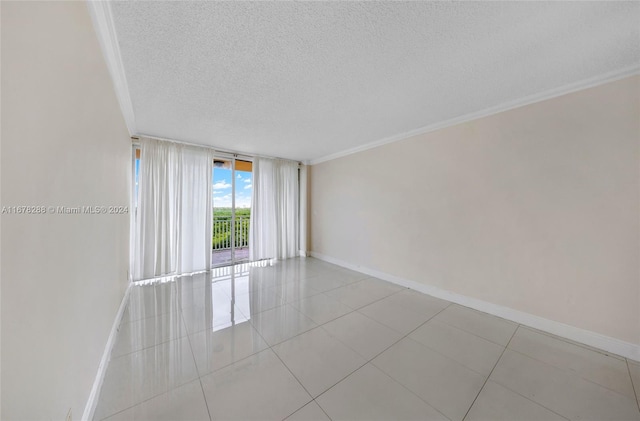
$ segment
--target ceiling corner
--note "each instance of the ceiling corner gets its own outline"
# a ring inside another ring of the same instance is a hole
[[[87,0],[87,6],[110,74],[113,82],[115,91],[126,125],[131,136],[137,133],[133,108],[118,42],[115,27],[111,10],[111,5],[109,1],[99,1]]]

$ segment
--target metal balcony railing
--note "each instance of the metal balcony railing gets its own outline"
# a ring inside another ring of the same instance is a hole
[[[214,214],[213,224],[212,251],[231,249],[232,240],[232,220],[230,216],[222,216],[216,217]],[[249,243],[249,230],[250,218],[245,216],[235,216],[235,248],[239,248],[248,247]]]

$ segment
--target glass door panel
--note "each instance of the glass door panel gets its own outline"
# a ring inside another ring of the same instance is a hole
[[[249,229],[251,208],[252,188],[252,173],[251,162],[245,161],[235,160],[235,187],[234,191],[235,215],[235,262],[244,262],[249,261]]]
[[[238,160],[234,158],[216,158],[214,162],[213,179],[213,205],[212,266],[217,267],[231,265],[239,261],[249,261],[249,224],[251,208],[252,176],[252,163],[248,161]]]

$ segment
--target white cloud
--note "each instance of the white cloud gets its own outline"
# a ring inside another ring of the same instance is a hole
[[[250,189],[252,186],[252,184],[249,184],[245,186],[244,189]]]
[[[231,193],[220,191],[215,191],[213,198],[213,206],[216,207],[227,207],[227,208],[232,206],[232,197]],[[236,192],[235,202],[236,208],[251,208],[251,195],[245,195],[240,192]]]
[[[251,183],[251,178],[245,178],[243,181],[246,183]]]
[[[241,174],[237,174],[237,178],[239,179],[243,179],[242,178]]]
[[[231,194],[226,194],[219,197],[215,197],[213,202],[214,208],[221,207],[231,207],[232,203]],[[236,208],[251,208],[251,197],[240,196],[236,196],[235,204]]]
[[[250,208],[251,206],[251,198],[249,197],[242,197],[240,198],[236,198],[236,208]]]
[[[214,197],[213,203],[214,207],[231,207],[231,195],[230,193],[219,197]]]
[[[232,185],[228,183],[224,180],[222,180],[215,182],[213,185],[213,189],[216,190],[220,190],[230,188]]]

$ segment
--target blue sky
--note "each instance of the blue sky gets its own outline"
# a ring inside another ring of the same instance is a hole
[[[232,173],[230,169],[214,168],[213,181],[214,207],[231,207],[231,203],[232,183],[231,184]],[[252,175],[250,172],[236,171],[236,208],[249,208],[251,204],[252,186]]]

